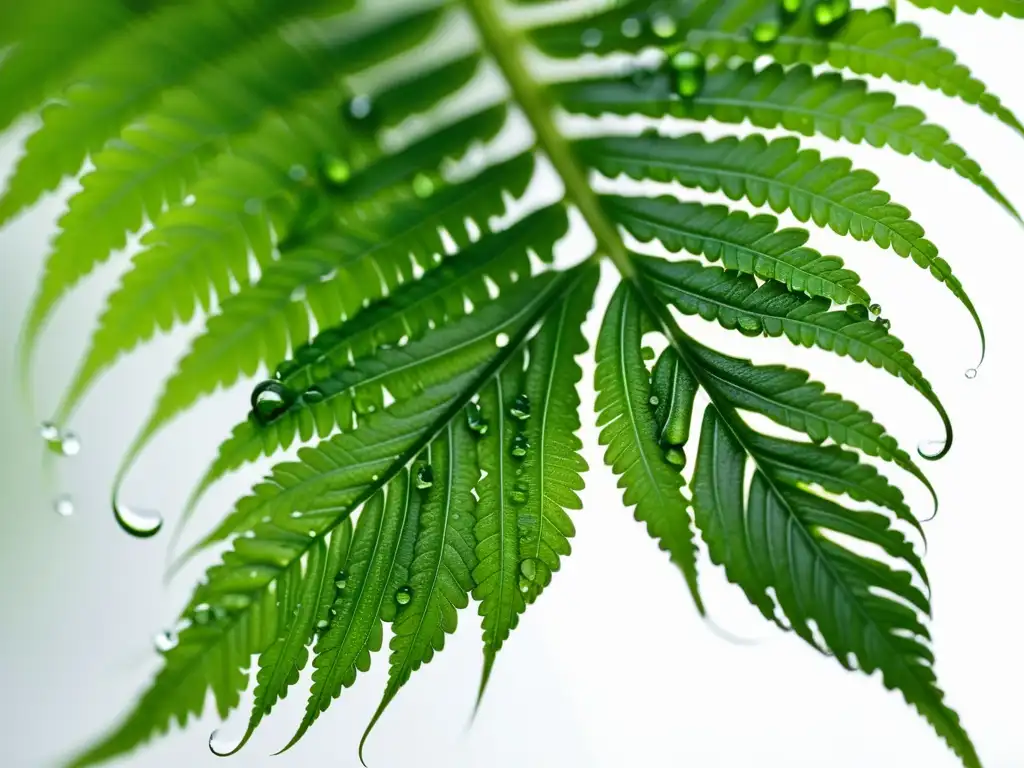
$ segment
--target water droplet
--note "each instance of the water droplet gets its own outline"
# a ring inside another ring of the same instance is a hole
[[[509,343],[510,340],[508,334],[503,332],[497,334],[495,338],[495,343],[497,347],[502,348],[506,347]]]
[[[705,58],[699,53],[689,50],[684,50],[676,54],[671,61],[672,67],[675,74],[675,85],[676,91],[682,98],[694,98],[703,87],[706,76],[706,69]]]
[[[295,394],[278,380],[271,379],[262,382],[255,387],[250,398],[253,413],[259,423],[265,425],[275,420],[290,408],[295,399]]]
[[[426,199],[434,194],[436,187],[435,181],[430,174],[421,172],[416,175],[412,183],[414,194],[421,199]]]
[[[331,185],[337,187],[343,186],[351,179],[351,168],[347,162],[339,156],[331,154],[325,154],[320,161],[320,171],[323,179]]]
[[[881,304],[875,303],[870,305],[869,310],[870,314],[876,316],[880,315],[882,311]]]
[[[478,403],[469,403],[466,409],[468,427],[479,436],[483,436],[487,433],[489,426],[483,415],[481,408]]]
[[[318,387],[312,387],[307,389],[303,395],[303,401],[307,404],[316,404],[322,402],[326,396],[322,389]]]
[[[656,395],[651,395],[648,402],[652,406],[658,406],[660,403],[660,398]]]
[[[124,531],[138,538],[149,538],[156,535],[161,529],[164,522],[163,517],[156,511],[136,511],[124,505],[114,503],[113,508],[115,519]]]
[[[528,501],[529,495],[529,488],[523,483],[516,483],[510,493],[511,502],[517,505],[524,505]]]
[[[769,48],[777,42],[782,30],[780,21],[776,19],[770,19],[758,23],[751,29],[750,38],[752,42],[756,47],[764,49]]]
[[[789,24],[797,18],[803,8],[804,0],[780,0],[779,5],[780,13],[785,23]]]
[[[366,121],[371,115],[373,111],[373,102],[370,96],[364,94],[352,97],[345,105],[345,111],[347,115],[357,121]]]
[[[641,355],[643,360],[652,360],[655,356],[655,352],[652,347],[648,346],[643,346],[641,350]]]
[[[156,634],[153,641],[155,649],[161,653],[166,653],[178,645],[178,638],[176,633],[170,630],[164,630]]]
[[[530,589],[530,583],[526,578],[521,578],[519,582],[519,587],[520,591],[524,594],[528,593]]]
[[[395,599],[398,605],[403,606],[407,605],[412,601],[413,590],[408,586],[402,586],[395,592]]]
[[[69,517],[74,514],[74,503],[72,497],[68,494],[63,494],[56,498],[53,505],[54,510],[60,517]]]
[[[651,29],[656,36],[662,39],[667,39],[676,35],[678,28],[676,21],[669,15],[665,13],[658,13],[651,19]]]
[[[48,443],[54,443],[58,441],[60,437],[60,429],[52,422],[42,422],[39,430],[41,438]]]
[[[601,31],[595,28],[591,28],[583,32],[581,36],[581,43],[586,48],[595,48],[600,45],[603,37]]]
[[[686,466],[686,456],[683,450],[676,446],[671,446],[665,450],[664,455],[665,460],[670,464],[682,468]]]
[[[759,335],[763,329],[760,321],[753,317],[749,316],[741,316],[738,320],[738,328],[741,333],[750,336]]]
[[[298,182],[305,180],[308,175],[308,171],[303,165],[297,164],[293,164],[289,169],[288,175],[291,180]]]
[[[537,574],[537,562],[532,558],[528,558],[521,561],[520,569],[522,576],[529,581],[535,581]]]
[[[337,575],[335,581],[335,585],[338,590],[344,590],[347,583],[348,575],[346,571],[342,569]]]
[[[512,456],[516,458],[522,458],[526,456],[530,447],[528,437],[524,434],[521,433],[514,436],[511,449]]]
[[[978,374],[978,370],[975,368],[971,368],[964,372],[967,379],[975,379]]]
[[[63,455],[67,457],[72,457],[77,455],[81,449],[81,442],[77,435],[73,432],[69,431],[65,431],[60,438],[60,450]]]
[[[322,619],[317,622],[316,626],[318,630],[326,630],[329,626],[329,621]]]
[[[812,14],[815,27],[820,34],[831,35],[838,31],[845,21],[849,13],[851,6],[850,0],[820,0],[813,5]]]
[[[521,421],[529,420],[531,413],[531,406],[529,396],[523,392],[516,397],[510,409],[510,414],[515,418]]]
[[[194,608],[192,615],[192,620],[195,625],[200,626],[207,624],[211,618],[211,609],[209,604],[205,603],[200,603]]]
[[[642,29],[642,25],[639,19],[635,17],[631,17],[626,19],[622,22],[621,29],[622,34],[627,38],[635,38],[641,35]]]
[[[370,395],[364,393],[362,394],[357,394],[355,398],[354,405],[356,412],[361,415],[366,415],[374,413],[377,409],[376,402]]]
[[[424,490],[431,488],[434,482],[434,474],[431,465],[427,464],[423,464],[417,470],[415,478],[415,485],[417,489]]]

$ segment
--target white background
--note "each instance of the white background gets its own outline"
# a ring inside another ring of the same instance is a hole
[[[677,572],[621,507],[613,478],[601,466],[591,408],[592,365],[585,365],[583,434],[591,467],[572,558],[502,651],[482,711],[468,727],[480,666],[478,621],[468,610],[447,650],[411,680],[380,724],[366,751],[371,768],[589,767],[812,768],[951,768],[958,763],[925,722],[875,679],[844,672],[837,664],[764,623],[710,565],[702,569],[705,597],[715,623],[756,643],[741,646],[720,638],[697,616]],[[49,765],[113,722],[155,669],[150,637],[173,618],[198,571],[191,571],[168,589],[161,584],[166,534],[148,542],[130,540],[112,523],[106,500],[115,465],[183,346],[185,337],[164,338],[123,362],[97,386],[73,421],[85,444],[80,457],[60,462],[55,483],[44,480],[36,423],[56,402],[125,259],[118,256],[62,305],[46,335],[33,377],[40,414],[28,414],[16,390],[15,342],[62,201],[54,196],[0,232],[0,673],[0,764],[22,768]],[[895,254],[824,233],[814,235],[818,249],[843,255],[861,275],[954,417],[958,439],[948,459],[927,467],[943,503],[938,518],[928,525],[937,673],[989,768],[1024,767],[1020,723],[1024,662],[1020,653],[1019,549],[1024,529],[1020,499],[1020,385],[1024,230],[966,181],[936,166],[870,149],[816,142],[828,154],[845,154],[878,173],[896,200],[908,204],[964,283],[986,321],[990,351],[976,381],[962,375],[977,360],[978,346],[969,317],[941,285]],[[246,410],[246,386],[210,398],[162,434],[140,461],[127,484],[128,499],[160,507],[172,517],[227,430]],[[381,655],[371,670],[328,711],[300,744],[284,757],[267,757],[288,740],[304,706],[304,683],[262,726],[235,766],[357,765],[355,745],[383,687],[387,667]],[[757,359],[794,362],[868,407],[909,448],[938,435],[939,423],[909,388],[875,370],[777,340],[758,346]],[[920,19],[1020,115],[1024,115],[1024,22],[922,14],[901,4],[902,17]],[[885,84],[951,130],[1016,204],[1024,206],[1024,139],[979,111],[940,96]],[[217,719],[209,715],[117,764],[143,767],[214,765],[205,742]],[[206,526],[260,475],[257,467],[217,487],[203,507]],[[51,512],[52,498],[65,490],[74,495],[77,514],[66,520]],[[17,141],[0,143],[0,172],[17,157]],[[248,714],[243,708],[225,728],[226,740],[241,733]],[[912,501],[926,513],[927,498],[907,480]],[[707,324],[691,319],[687,327],[702,335]]]

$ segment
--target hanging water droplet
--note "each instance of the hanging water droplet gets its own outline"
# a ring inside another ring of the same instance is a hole
[[[975,368],[969,368],[965,373],[965,377],[968,379],[975,379],[978,374],[978,370]]]
[[[137,538],[149,538],[157,534],[161,529],[164,522],[163,517],[156,511],[135,511],[125,505],[114,503],[113,510],[116,521],[124,531]]]
[[[629,38],[634,38],[639,37],[642,31],[642,25],[639,19],[635,17],[631,17],[624,20],[621,25],[621,31],[624,37]]]
[[[344,159],[337,155],[331,154],[326,154],[321,157],[320,164],[320,171],[323,178],[326,182],[333,186],[338,187],[345,185],[351,178],[351,168],[348,163]]]
[[[178,638],[176,633],[170,630],[163,630],[155,635],[153,640],[155,649],[161,653],[166,653],[178,645]]]
[[[769,48],[776,43],[782,31],[780,20],[772,19],[757,23],[750,31],[750,38],[752,43],[757,47],[763,49]]]
[[[274,379],[261,382],[254,389],[250,399],[253,413],[258,422],[265,425],[271,422],[280,416],[292,406],[296,395],[279,381]]]
[[[68,494],[63,494],[56,498],[53,505],[54,510],[60,517],[71,517],[74,513],[74,503],[72,497]]]
[[[347,583],[348,575],[346,571],[342,569],[337,575],[335,581],[335,585],[338,590],[344,590]]]
[[[786,24],[792,23],[799,15],[803,8],[804,0],[780,0],[779,5],[779,10],[783,19]]]
[[[603,36],[600,30],[593,28],[584,31],[581,36],[581,43],[586,48],[595,48],[600,45]]]
[[[407,585],[399,588],[395,594],[395,600],[399,606],[404,606],[409,604],[412,600],[413,590]]]
[[[658,13],[651,19],[651,29],[656,36],[662,39],[668,39],[676,35],[678,28],[676,21],[669,15],[665,13]]]
[[[412,183],[414,194],[421,199],[426,199],[433,195],[436,188],[436,184],[433,178],[429,174],[421,172],[416,175]]]
[[[520,433],[515,435],[512,442],[511,453],[514,458],[522,458],[526,456],[530,447],[530,444],[528,438],[525,434]]]
[[[434,474],[431,465],[427,464],[423,464],[417,470],[415,478],[415,485],[417,489],[424,490],[432,488],[434,480]]]
[[[531,406],[529,396],[524,393],[520,393],[515,399],[510,409],[510,414],[515,418],[521,421],[529,420],[531,413]]]
[[[307,404],[316,404],[322,402],[326,396],[322,389],[319,387],[314,386],[306,390],[303,394],[303,402]]]
[[[77,435],[73,432],[69,431],[65,431],[60,438],[60,452],[67,457],[72,457],[77,455],[81,449],[81,442]]]
[[[520,569],[522,576],[529,581],[535,581],[537,574],[537,562],[532,558],[528,558],[521,561]]]
[[[882,311],[881,304],[875,303],[870,305],[869,310],[869,314],[876,316],[880,315]]]
[[[660,403],[660,398],[656,395],[651,395],[648,401],[651,406],[657,407]]]
[[[672,59],[671,63],[675,76],[675,90],[683,98],[692,98],[698,94],[703,87],[706,76],[706,65],[704,56],[694,51],[686,50],[678,52]]]
[[[670,446],[665,450],[664,455],[665,460],[670,464],[682,468],[686,466],[686,456],[683,450],[677,446]]]
[[[495,343],[498,348],[503,348],[508,345],[510,340],[508,334],[501,332],[496,335],[495,339]]]
[[[528,593],[530,589],[530,581],[524,578],[520,578],[519,583],[519,587],[520,591],[524,594]]]
[[[815,27],[820,34],[831,35],[838,31],[846,20],[851,8],[850,0],[820,0],[813,5],[812,14]]]
[[[54,443],[58,441],[60,437],[60,429],[52,422],[42,422],[40,425],[39,432],[42,439],[48,443]]]
[[[481,408],[478,403],[469,403],[466,408],[467,422],[468,427],[479,436],[483,436],[487,433],[489,426],[483,415]]]
[[[200,626],[207,624],[211,618],[211,609],[209,604],[205,603],[200,603],[194,608],[192,615],[192,620],[195,625]]]
[[[643,346],[641,350],[641,355],[643,360],[652,360],[655,356],[655,352],[652,347],[648,346]]]

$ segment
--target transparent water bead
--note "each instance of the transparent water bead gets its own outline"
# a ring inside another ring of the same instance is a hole
[[[163,528],[164,520],[160,512],[145,510],[135,510],[125,505],[115,503],[113,507],[115,518],[118,524],[124,531],[137,538],[149,538],[156,535]]]
[[[73,515],[75,511],[75,507],[72,497],[68,494],[62,494],[55,499],[53,505],[54,510],[60,517],[69,517]]]

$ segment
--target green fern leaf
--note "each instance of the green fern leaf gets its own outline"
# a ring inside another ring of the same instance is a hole
[[[595,377],[600,444],[607,446],[605,462],[619,477],[619,487],[624,488],[624,504],[635,509],[636,520],[645,523],[650,534],[670,556],[683,573],[698,610],[704,611],[697,584],[696,554],[691,527],[688,498],[682,492],[684,481],[677,467],[668,462],[665,449],[658,441],[659,430],[651,402],[651,387],[641,350],[643,334],[650,329],[630,286],[623,284],[617,290],[605,314],[596,348],[597,366]]]
[[[931,667],[930,635],[915,611],[929,612],[928,600],[912,582],[911,575],[849,548],[835,533],[875,547],[918,570],[924,571],[905,538],[891,527],[886,517],[872,512],[854,512],[789,482],[759,464],[757,450],[746,441],[747,429],[725,420],[712,405],[706,410],[694,481],[696,517],[714,562],[725,566],[728,577],[742,587],[751,601],[769,618],[775,618],[774,594],[792,629],[811,645],[818,645],[811,624],[817,627],[824,645],[846,669],[858,667],[868,675],[880,669],[885,686],[902,692],[969,768],[980,768],[980,761],[956,714],[945,704]],[[744,501],[744,470],[749,455],[756,463],[753,478]],[[781,442],[775,446],[780,453],[787,447]]]
[[[869,91],[864,81],[846,79],[835,73],[816,74],[804,64],[786,69],[775,63],[759,70],[749,63],[732,69],[722,68],[709,72],[702,89],[691,99],[681,100],[676,94],[672,73],[650,71],[639,77],[600,79],[559,85],[555,91],[565,109],[593,116],[608,112],[619,114],[639,114],[659,118],[667,115],[701,121],[711,119],[725,123],[740,123],[747,119],[758,128],[781,128],[808,136],[818,133],[828,138],[889,148],[953,170],[979,187],[1018,219],[1018,213],[972,158],[959,146],[951,142],[944,128],[924,122],[924,114],[915,108],[897,105],[891,93]]]
[[[730,211],[724,206],[706,206],[696,203],[681,203],[668,196],[655,199],[614,196],[604,196],[603,202],[611,217],[639,241],[646,243],[656,239],[672,252],[686,250],[695,255],[702,255],[714,262],[721,261],[725,269],[779,282],[790,290],[828,299],[840,304],[850,302],[866,306],[871,303],[867,292],[859,286],[859,275],[843,267],[838,257],[825,257],[804,245],[810,237],[805,231],[794,229],[777,230],[777,219],[770,216],[751,217],[741,211]]]
[[[1006,15],[1018,18],[1024,18],[1024,2],[1020,0],[909,0],[914,4],[923,8],[935,9],[944,13],[951,13],[954,9],[971,14],[981,11],[993,17],[1000,17]]]
[[[777,213],[789,210],[798,220],[832,228],[837,233],[877,244],[913,261],[947,286],[969,311],[980,332],[984,351],[985,336],[980,317],[965,290],[933,243],[924,238],[924,229],[910,218],[908,209],[892,202],[888,194],[877,189],[878,177],[867,171],[853,169],[850,160],[838,158],[823,160],[817,150],[801,150],[797,138],[782,138],[770,142],[758,134],[741,139],[729,137],[710,142],[696,133],[676,139],[649,134],[638,136],[609,137],[579,141],[575,147],[585,161],[608,177],[624,174],[637,180],[676,181],[687,187],[726,194],[731,200],[747,199],[756,206],[768,206]]]

